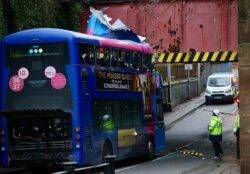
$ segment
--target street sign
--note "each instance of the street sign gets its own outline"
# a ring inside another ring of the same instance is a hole
[[[192,70],[193,69],[192,64],[185,64],[185,70]]]

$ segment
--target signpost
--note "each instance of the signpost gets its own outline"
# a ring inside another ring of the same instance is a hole
[[[193,68],[192,64],[185,64],[185,70],[189,71],[193,69]]]
[[[193,68],[192,64],[185,64],[185,70],[187,71],[188,75],[188,99],[190,99],[190,70],[194,69]]]

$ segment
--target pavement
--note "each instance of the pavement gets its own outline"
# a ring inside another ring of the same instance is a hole
[[[168,129],[175,123],[182,119],[186,116],[192,112],[193,112],[200,107],[205,104],[205,93],[203,92],[198,96],[191,99],[173,108],[172,112],[168,112],[164,114],[164,118],[167,129]]]

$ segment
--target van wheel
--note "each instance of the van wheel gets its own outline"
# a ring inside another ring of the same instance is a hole
[[[233,99],[235,98],[231,99],[230,104],[232,104],[236,101]]]
[[[110,143],[111,142],[106,141],[103,147],[103,151],[102,160],[103,164],[105,161],[105,156],[112,155],[113,155],[113,152],[112,147]]]
[[[152,160],[154,157],[154,145],[152,139],[150,139],[147,143],[147,156],[148,160]]]
[[[210,105],[212,103],[208,100],[206,100],[205,103],[206,105]]]

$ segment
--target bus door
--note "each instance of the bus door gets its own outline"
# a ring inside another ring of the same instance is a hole
[[[164,119],[163,108],[162,99],[155,99],[154,104],[154,124],[155,122],[154,127],[155,132],[154,141],[155,153],[158,153],[165,149],[166,145],[165,138],[165,126]]]

